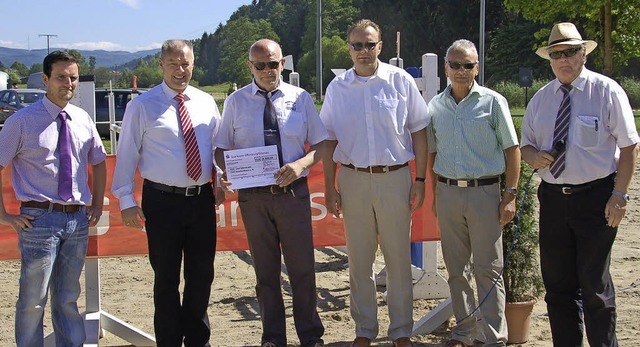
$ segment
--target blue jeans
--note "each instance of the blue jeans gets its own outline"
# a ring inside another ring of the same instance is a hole
[[[15,334],[17,346],[43,346],[43,322],[44,310],[47,300],[47,291],[51,289],[51,307],[53,327],[57,346],[81,346],[86,338],[83,319],[78,311],[77,302],[81,289],[79,279],[84,264],[88,241],[88,222],[84,208],[74,213],[58,212],[35,208],[21,208],[21,213],[34,217],[31,228],[18,230],[19,240],[18,245],[21,255],[21,268],[19,296],[16,306]]]

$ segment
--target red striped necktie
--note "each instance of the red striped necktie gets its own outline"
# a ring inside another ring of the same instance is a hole
[[[185,95],[179,92],[175,97],[178,101],[178,108],[185,146],[187,173],[189,177],[196,181],[198,180],[202,173],[202,169],[201,160],[194,128],[193,128],[190,116],[184,102]]]

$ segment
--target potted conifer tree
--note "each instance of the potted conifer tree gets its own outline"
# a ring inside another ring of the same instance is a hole
[[[536,186],[534,182],[529,182],[532,172],[531,167],[522,160],[520,178],[518,186],[517,209],[515,218],[503,228],[503,248],[506,261],[503,277],[506,293],[507,308],[506,313],[509,333],[508,343],[522,343],[528,341],[530,319],[533,306],[544,290],[539,266],[537,214],[536,207]],[[513,238],[517,230],[517,236]]]

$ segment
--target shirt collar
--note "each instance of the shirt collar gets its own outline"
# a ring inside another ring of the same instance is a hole
[[[582,92],[585,88],[586,84],[588,80],[588,76],[591,72],[587,68],[583,66],[581,73],[576,78],[571,84],[572,87]],[[557,94],[562,84],[557,78],[552,82],[554,83],[553,88],[554,92]]]
[[[471,88],[469,92],[462,100],[466,99],[473,94],[481,94],[481,88],[478,83],[474,80]],[[450,83],[446,88],[444,92],[448,97],[453,99],[453,97],[451,94],[452,86]]]
[[[171,100],[175,98],[177,95],[179,93],[172,89],[167,85],[165,81],[161,82],[161,87],[163,92],[167,98],[167,99]],[[186,95],[185,100],[189,100],[191,99],[190,95],[190,91],[191,87],[189,84],[182,93],[182,94]]]
[[[265,91],[262,89],[256,84],[255,79],[253,79],[251,85],[251,95],[255,95],[258,94],[259,91]],[[284,85],[285,84],[281,81],[279,81],[277,87],[272,91],[272,95],[278,94],[276,93],[281,90]]]
[[[378,58],[378,67],[371,76],[366,76],[372,79],[377,77],[382,79],[387,80],[390,75],[390,70],[388,64],[382,63]],[[355,71],[355,67],[350,68],[345,75],[345,81],[349,83],[353,83],[357,80],[357,76]]]
[[[45,97],[41,99],[44,107],[47,112],[51,117],[51,118],[55,120],[58,116],[61,111],[65,110],[66,111],[69,118],[72,118],[72,115],[66,110],[69,104],[68,102],[65,108],[61,108],[50,100],[46,94]]]

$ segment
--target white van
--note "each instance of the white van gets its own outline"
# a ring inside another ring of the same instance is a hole
[[[36,72],[38,73],[33,73],[29,75],[27,82],[27,88],[32,89],[42,89],[46,90],[46,87],[43,82],[42,79],[43,72]]]

